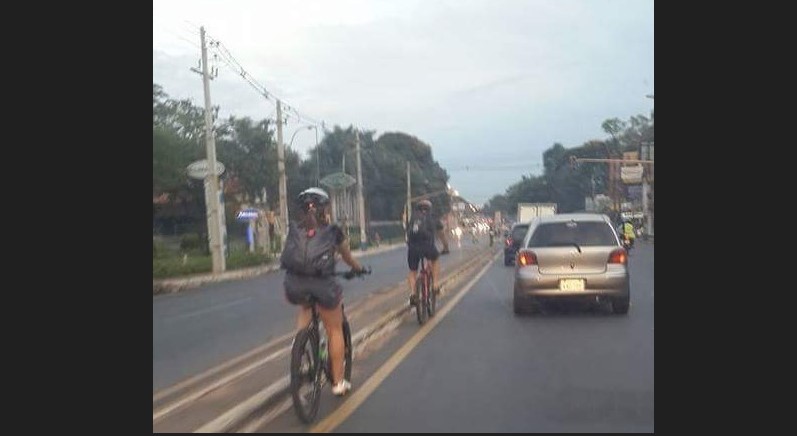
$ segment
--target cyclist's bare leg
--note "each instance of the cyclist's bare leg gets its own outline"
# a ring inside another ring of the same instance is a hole
[[[415,289],[415,285],[417,278],[417,271],[414,271],[410,270],[408,274],[407,279],[409,286],[409,294],[411,297],[414,293]]]
[[[433,288],[439,288],[439,282],[438,280],[440,267],[439,264],[439,259],[436,260],[432,261],[431,262],[431,268],[432,276]]]
[[[299,307],[299,311],[297,315],[297,320],[296,327],[298,331],[308,326],[312,318],[312,312],[309,306],[305,307],[300,305]]]
[[[329,309],[319,306],[319,314],[327,332],[329,351],[332,367],[333,385],[344,379],[344,349],[345,347],[342,328],[343,319],[341,306],[340,304],[335,308]]]

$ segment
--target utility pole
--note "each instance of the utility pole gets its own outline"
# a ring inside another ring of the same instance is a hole
[[[285,167],[285,154],[283,141],[281,101],[277,100],[276,106],[277,120],[277,140],[278,162],[279,186],[280,223],[281,227],[280,237],[281,245],[280,243],[281,250],[284,249],[285,242],[288,229],[287,191]]]
[[[654,163],[654,161],[650,159],[608,159],[586,158],[574,158],[573,160],[578,163],[580,162],[607,163],[610,169],[610,190],[616,181],[612,176],[621,163],[632,164],[636,163],[644,165],[647,171],[652,172]],[[646,193],[643,191],[643,207],[647,208],[646,201]],[[652,230],[652,213],[650,219],[650,230]],[[646,185],[643,183],[643,190],[649,189],[644,186]],[[613,207],[618,203],[613,200]],[[609,191],[613,193],[615,191]]]
[[[226,261],[223,251],[223,238],[221,230],[220,213],[219,182],[217,172],[215,141],[213,129],[209,83],[211,77],[208,70],[207,51],[204,26],[200,28],[201,43],[202,69],[201,73],[203,81],[205,113],[206,151],[208,163],[208,169],[205,178],[205,185],[208,192],[206,196],[208,200],[206,207],[209,243],[212,260],[212,269],[214,275],[224,272],[226,268]]]
[[[410,163],[408,160],[407,165],[407,175],[406,179],[407,183],[407,192],[406,209],[405,224],[405,228],[407,227],[409,222],[412,209],[411,208],[411,180]]]
[[[649,206],[650,205],[648,196],[653,197],[649,181],[652,175],[653,165],[651,164],[645,168],[645,171],[643,175],[642,194],[644,228],[645,232],[643,236],[646,238],[650,235],[654,234],[653,229],[654,231],[653,215],[650,211]],[[640,158],[651,161],[652,163],[650,150],[654,143],[646,142],[642,142],[640,150]]]
[[[365,213],[363,193],[363,187],[361,161],[360,144],[359,130],[355,130],[356,157],[357,167],[357,184],[358,204],[360,228],[360,246],[363,251],[366,249],[367,238],[366,233]]]
[[[613,161],[609,162],[610,180],[610,196],[612,200],[612,208],[619,216],[620,212],[617,184],[618,184],[617,179],[619,164]]]

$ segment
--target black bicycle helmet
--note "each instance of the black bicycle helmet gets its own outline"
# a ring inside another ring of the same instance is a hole
[[[420,200],[415,207],[419,210],[431,210],[432,206],[432,202],[427,199],[422,199],[424,200]]]
[[[311,187],[303,191],[298,195],[297,200],[299,204],[305,207],[311,204],[315,205],[316,207],[328,205],[330,201],[330,197],[323,189],[315,187]]]

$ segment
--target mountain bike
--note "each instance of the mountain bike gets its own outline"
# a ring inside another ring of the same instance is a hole
[[[423,256],[420,261],[420,264],[415,285],[415,292],[417,304],[415,306],[417,319],[420,325],[423,325],[429,318],[434,316],[436,309],[436,294],[433,290],[433,280],[428,260]]]
[[[290,388],[294,409],[300,420],[305,423],[311,423],[315,418],[319,409],[321,389],[328,381],[331,385],[333,381],[331,363],[328,351],[326,332],[317,309],[317,300],[311,296],[310,301],[312,313],[311,321],[308,326],[300,330],[295,336],[291,351],[290,374]],[[351,329],[345,314],[344,305],[340,304],[343,311],[344,363],[344,380],[350,380],[352,365],[352,350]],[[371,273],[371,268],[367,269],[361,272],[337,272],[333,274],[349,279]]]

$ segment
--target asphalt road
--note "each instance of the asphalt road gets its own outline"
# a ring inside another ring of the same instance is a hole
[[[628,315],[614,315],[609,305],[583,304],[544,307],[542,314],[517,316],[512,311],[513,268],[504,266],[500,254],[460,299],[456,292],[442,302],[434,321],[421,328],[410,315],[378,348],[355,360],[352,383],[354,390],[344,398],[334,398],[327,388],[322,397],[320,414],[312,425],[301,424],[290,407],[290,399],[283,407],[284,413],[272,418],[261,416],[258,423],[245,427],[248,432],[298,432],[319,431],[376,433],[381,432],[485,432],[654,432],[654,244],[640,241],[630,255],[631,283],[631,307]]]
[[[283,285],[284,273],[280,271],[247,279],[209,284],[175,294],[153,296],[153,391],[157,391],[224,362],[293,330],[296,310],[284,300]],[[407,271],[406,248],[401,248],[361,258],[361,263],[372,267],[373,273],[364,280],[343,281],[345,302],[350,303],[378,289],[395,285],[405,280]],[[468,241],[460,248],[451,243],[451,254],[442,257],[442,268],[462,261],[479,247]],[[339,260],[338,269],[347,270],[345,264]],[[481,246],[486,245],[486,238],[482,238]]]

